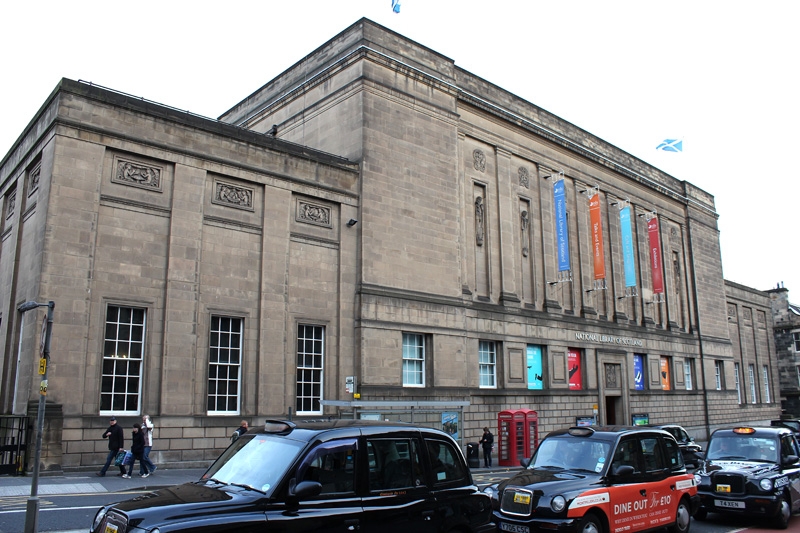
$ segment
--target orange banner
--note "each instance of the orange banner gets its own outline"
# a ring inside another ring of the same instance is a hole
[[[660,235],[658,219],[654,217],[647,222],[649,239],[651,267],[653,287],[654,294],[664,293],[664,287],[660,240]]]
[[[589,203],[590,219],[592,231],[592,248],[594,271],[594,280],[605,279],[605,274],[604,251],[602,225],[600,203],[599,194],[596,194],[590,198]]]

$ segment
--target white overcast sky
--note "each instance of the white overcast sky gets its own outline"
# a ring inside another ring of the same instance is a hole
[[[729,280],[766,291],[783,281],[792,301],[800,303],[799,195],[800,80],[800,3],[796,1],[644,0],[617,1],[517,0],[401,0],[400,14],[392,13],[390,0],[172,1],[56,1],[3,2],[0,6],[0,103],[0,157],[4,155],[62,77],[87,81],[214,119],[361,17],[366,17],[454,60],[457,65],[545,109],[714,196],[719,217],[724,276]],[[664,153],[655,149],[663,139],[684,139],[684,153]]]

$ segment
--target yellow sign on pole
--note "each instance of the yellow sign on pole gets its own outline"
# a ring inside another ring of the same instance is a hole
[[[45,375],[46,373],[47,362],[46,358],[42,357],[41,356],[39,363],[39,374],[41,375]]]

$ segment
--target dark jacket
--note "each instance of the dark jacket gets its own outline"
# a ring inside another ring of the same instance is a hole
[[[108,438],[109,441],[108,446],[108,450],[119,450],[124,448],[124,433],[123,428],[116,424],[114,425],[110,425],[108,429],[103,432],[103,438]],[[105,435],[110,432],[110,437]]]
[[[493,436],[491,432],[485,432],[480,442],[482,445],[484,451],[492,451],[493,441],[494,441]]]
[[[136,457],[140,457],[144,452],[145,443],[144,442],[144,433],[140,430],[132,432],[132,436],[131,453]]]

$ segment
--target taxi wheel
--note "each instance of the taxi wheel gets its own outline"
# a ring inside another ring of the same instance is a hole
[[[785,495],[779,498],[779,511],[777,515],[774,520],[774,524],[776,528],[783,529],[787,529],[791,515],[791,507]]]
[[[691,513],[686,499],[681,499],[676,510],[676,521],[670,526],[668,528],[669,533],[689,533]]]
[[[707,514],[708,514],[705,508],[701,507],[699,508],[698,508],[694,515],[694,518],[699,521],[705,521],[707,518]]]
[[[598,519],[592,514],[586,514],[583,518],[578,529],[578,533],[603,533],[603,529]]]

